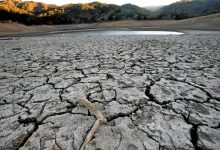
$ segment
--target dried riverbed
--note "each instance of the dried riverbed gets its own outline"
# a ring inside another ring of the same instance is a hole
[[[107,119],[108,123],[104,125],[99,129],[86,149],[91,150],[95,149],[110,150],[116,149],[120,150],[167,149],[219,149],[220,141],[220,34],[180,35],[181,36],[169,35],[161,36],[157,35],[109,36],[77,35],[68,33],[34,37],[24,37],[0,38],[0,128],[0,150],[19,149],[24,150],[32,149],[65,150],[79,149],[96,119],[83,107],[78,103],[81,98],[86,98],[94,104]]]

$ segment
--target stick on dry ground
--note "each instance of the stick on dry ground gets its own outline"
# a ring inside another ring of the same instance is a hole
[[[90,142],[95,133],[101,125],[107,123],[107,119],[102,115],[100,111],[98,111],[95,107],[90,101],[86,99],[82,99],[80,102],[80,104],[84,106],[85,108],[89,110],[91,114],[95,116],[97,119],[94,124],[93,126],[87,135],[84,141],[84,142],[81,147],[80,150],[84,150],[89,142]]]

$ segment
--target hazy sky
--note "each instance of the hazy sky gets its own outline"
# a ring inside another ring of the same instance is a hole
[[[178,1],[180,0],[53,0],[55,1],[47,0],[32,0],[35,1],[42,2],[50,4],[52,3],[54,4],[61,5],[69,3],[87,3],[95,1],[97,1],[110,4],[110,3],[120,5],[127,3],[129,3],[137,5],[141,7],[148,6],[154,6],[165,5],[170,4],[174,2]],[[23,0],[26,1],[28,0]]]

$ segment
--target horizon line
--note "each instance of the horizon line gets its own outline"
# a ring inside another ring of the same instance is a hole
[[[58,4],[47,2],[43,2],[39,0],[20,0],[23,2],[31,2],[42,3],[50,5],[63,6],[71,4],[88,4],[96,2],[104,4],[113,5],[122,6],[128,4],[134,5],[142,8],[149,7],[154,7],[167,6],[171,4],[167,4],[155,5],[157,4],[153,5],[145,5],[141,6],[130,2],[121,4],[109,3],[104,2],[100,2],[96,0],[95,0],[91,2],[86,2],[74,3],[72,2],[64,4]]]

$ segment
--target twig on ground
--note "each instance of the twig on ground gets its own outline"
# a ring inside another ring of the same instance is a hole
[[[95,116],[97,119],[94,124],[92,128],[91,128],[84,141],[84,142],[81,147],[80,150],[84,150],[89,142],[90,142],[93,137],[95,133],[101,125],[107,123],[107,119],[102,115],[100,111],[98,111],[90,101],[86,99],[82,99],[80,102],[80,104],[84,106],[85,108],[89,110],[91,114]]]

